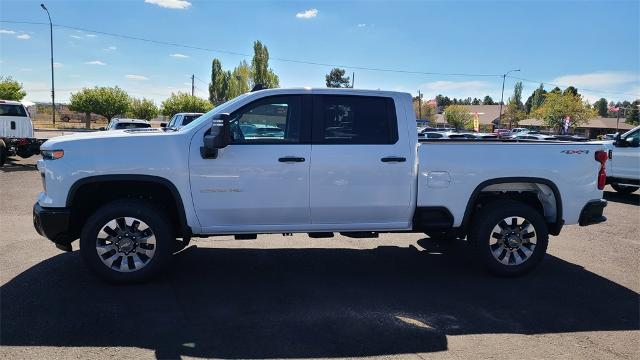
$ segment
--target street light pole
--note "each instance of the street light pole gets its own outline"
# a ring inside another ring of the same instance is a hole
[[[40,4],[41,8],[46,11],[49,20],[50,26],[50,44],[51,66],[51,85],[52,107],[52,121],[55,126],[55,114],[56,110],[55,105],[55,97],[54,74],[54,65],[53,48],[53,44],[52,25],[51,18],[48,10],[44,4]]]
[[[498,126],[502,125],[501,124],[501,119],[503,103],[504,91],[504,89],[506,77],[509,73],[514,72],[518,72],[521,70],[519,69],[515,69],[509,71],[504,74],[503,75],[502,89],[500,106],[499,117],[499,121]]]

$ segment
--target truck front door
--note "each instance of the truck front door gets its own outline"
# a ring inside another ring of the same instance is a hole
[[[210,233],[231,232],[252,232],[293,229],[297,226],[306,226],[310,223],[309,204],[309,171],[311,151],[309,130],[311,100],[310,95],[278,95],[259,99],[233,112],[230,121],[233,137],[232,144],[220,150],[216,159],[203,159],[193,144],[190,157],[190,174],[192,197],[199,221],[204,231]],[[203,143],[200,137],[198,147]]]
[[[611,176],[624,179],[629,179],[640,180],[640,129],[636,129],[635,131],[625,134],[622,138],[624,141],[624,146],[616,146],[612,160],[612,172]]]

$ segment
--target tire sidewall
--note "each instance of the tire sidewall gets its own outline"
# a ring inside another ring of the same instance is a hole
[[[532,270],[543,260],[548,244],[548,227],[542,215],[536,210],[526,204],[515,201],[506,200],[504,201],[497,201],[486,206],[476,218],[472,224],[471,237],[472,243],[475,249],[476,257],[482,264],[486,268],[492,273],[499,276],[517,276],[522,275]],[[490,248],[490,242],[492,231],[499,221],[511,217],[521,217],[530,222],[536,233],[536,246],[531,257],[521,264],[517,265],[505,265],[500,263],[493,255]]]
[[[100,277],[110,282],[117,283],[133,283],[146,281],[159,273],[168,263],[172,255],[174,238],[166,215],[146,202],[137,200],[119,200],[107,204],[98,209],[86,222],[82,230],[80,238],[80,252],[85,262],[91,271]],[[156,248],[154,254],[149,263],[139,270],[127,273],[121,272],[108,268],[101,260],[96,250],[96,240],[99,232],[106,223],[118,217],[133,217],[144,221],[153,231],[156,241]]]

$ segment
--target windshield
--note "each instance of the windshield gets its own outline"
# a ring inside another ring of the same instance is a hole
[[[211,117],[215,114],[225,111],[223,110],[236,102],[240,101],[252,93],[246,93],[219,105],[213,108],[213,109],[197,118],[195,121],[191,121],[188,125],[182,127],[177,131],[187,131],[197,126],[203,122],[207,121],[211,121]]]
[[[122,129],[142,128],[150,128],[151,126],[150,124],[146,123],[118,123],[117,125],[116,123],[115,129],[119,130]]]

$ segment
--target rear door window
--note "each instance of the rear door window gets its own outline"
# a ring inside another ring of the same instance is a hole
[[[27,117],[27,113],[25,109],[22,105],[10,104],[0,104],[0,116],[6,116],[23,117]]]
[[[398,141],[397,121],[394,103],[391,98],[347,95],[317,95],[314,102],[314,143],[327,144],[394,144]]]

